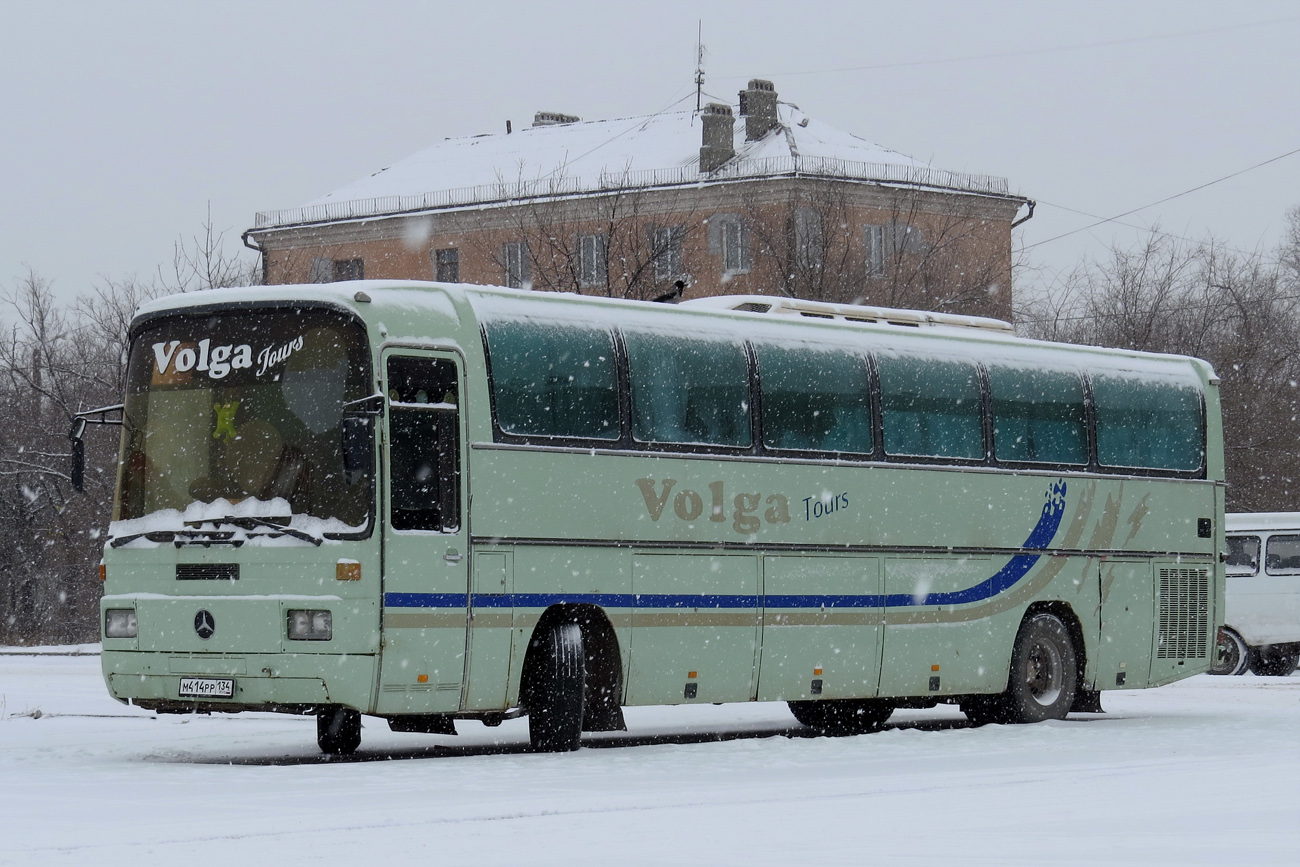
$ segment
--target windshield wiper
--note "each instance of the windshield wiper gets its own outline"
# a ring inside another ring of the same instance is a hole
[[[187,522],[187,526],[199,527],[204,524],[236,526],[249,531],[255,527],[262,527],[274,529],[278,533],[309,542],[315,546],[320,546],[324,539],[291,527],[286,524],[267,519],[250,516],[226,516],[226,517]]]
[[[234,533],[230,531],[202,530],[194,530],[156,530],[114,537],[109,540],[110,547],[116,548],[121,547],[141,538],[158,543],[175,540],[178,546],[187,543],[176,539],[178,536],[188,540],[198,540],[195,544],[224,544],[243,545],[241,540],[232,540]]]

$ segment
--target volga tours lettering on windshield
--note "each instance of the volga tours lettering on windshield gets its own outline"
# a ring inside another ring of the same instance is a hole
[[[152,347],[158,375],[165,375],[172,369],[181,374],[193,370],[206,372],[211,379],[222,379],[232,371],[253,367],[254,359],[252,347],[248,344],[225,344],[213,347],[211,339],[204,339],[195,344],[183,344],[178,340],[154,343]],[[278,346],[272,345],[260,350],[256,357],[257,369],[256,376],[260,377],[273,367],[280,364],[304,346],[304,339],[301,335]]]

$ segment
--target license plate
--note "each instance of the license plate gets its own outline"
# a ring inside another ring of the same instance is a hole
[[[231,678],[216,678],[182,677],[180,680],[179,697],[216,698],[231,698],[234,694],[235,680]]]

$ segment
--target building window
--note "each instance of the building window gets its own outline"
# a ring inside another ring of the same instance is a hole
[[[579,263],[578,275],[579,285],[584,288],[605,287],[608,278],[607,265],[607,240],[605,235],[584,235],[579,238]]]
[[[879,225],[867,225],[865,229],[866,251],[866,268],[867,276],[872,277],[884,276],[886,272],[885,235],[885,226]]]
[[[454,248],[435,250],[435,280],[441,282],[459,282],[459,258],[458,249]]]
[[[743,273],[750,271],[750,262],[748,246],[748,232],[745,223],[739,219],[730,219],[723,222],[721,229],[721,238],[723,269],[725,273]]]
[[[651,254],[654,264],[656,281],[673,281],[686,274],[683,263],[683,245],[685,233],[685,226],[653,227],[651,234]]]
[[[805,271],[816,271],[822,266],[824,249],[822,216],[820,212],[810,207],[801,207],[794,212],[794,224],[795,261],[797,269]]]
[[[313,283],[328,283],[333,281],[333,261],[325,257],[314,257],[311,261],[311,267],[308,282]]]
[[[364,264],[361,258],[341,260],[333,260],[333,281],[337,282],[364,279]]]
[[[528,248],[524,241],[507,242],[502,245],[501,259],[504,271],[504,281],[506,286],[514,288],[524,288],[529,281],[529,265]]]

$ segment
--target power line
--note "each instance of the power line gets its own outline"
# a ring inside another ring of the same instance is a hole
[[[1024,57],[1123,45],[1138,44],[1197,36],[1216,34],[1238,30],[1293,23],[1300,21],[1300,17],[1291,17],[1190,31],[1094,42],[1053,46],[1043,48],[934,59],[845,67],[771,73],[763,75],[769,78],[823,74],[831,74],[936,65],[941,65],[998,59]],[[741,79],[747,76],[726,75],[721,77],[728,79]]]
[[[1225,181],[1294,155],[1300,152],[1300,147],[1243,169],[1164,198],[1107,218],[1102,218],[1093,223],[1032,244],[1025,245],[1022,249],[1030,249],[1112,222],[1116,222],[1122,218],[1158,205],[1166,203]]]

